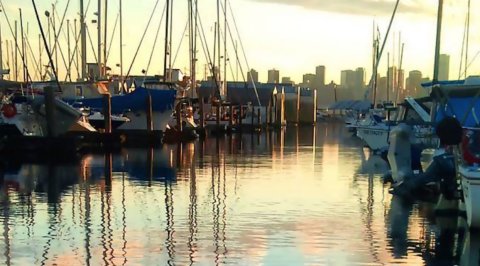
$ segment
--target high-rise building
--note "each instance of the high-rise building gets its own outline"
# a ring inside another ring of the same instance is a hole
[[[316,67],[315,78],[314,86],[317,88],[324,87],[325,85],[325,66],[321,65]]]
[[[303,75],[303,78],[301,86],[303,87],[307,87],[312,88],[315,86],[316,75],[314,74],[308,73]]]
[[[281,82],[281,83],[286,84],[294,84],[294,83],[291,79],[290,77],[282,77]]]
[[[422,80],[422,72],[418,70],[413,70],[409,72],[409,75],[406,80],[405,94],[408,96],[417,97],[423,96],[423,90],[421,86]]]
[[[438,78],[438,80],[448,80],[449,78],[449,68],[450,56],[446,54],[440,54],[439,59]]]
[[[280,82],[280,78],[279,71],[275,69],[271,69],[273,70],[268,70],[268,78],[267,83],[278,83]]]
[[[355,72],[352,70],[342,70],[341,73],[341,79],[340,86],[343,88],[349,88],[349,89],[354,87],[356,76]]]
[[[258,83],[258,72],[256,70],[252,69],[247,73],[247,79],[248,83],[251,83],[253,79],[253,82]]]

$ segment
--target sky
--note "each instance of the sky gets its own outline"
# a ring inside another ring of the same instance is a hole
[[[275,68],[280,71],[280,77],[290,76],[295,82],[301,82],[303,73],[314,73],[316,65],[326,65],[326,80],[340,83],[340,70],[364,67],[367,73],[367,82],[372,72],[372,35],[374,22],[383,42],[395,4],[393,0],[227,0],[227,19],[231,34],[227,33],[228,78],[242,80],[241,74],[252,68],[258,71],[260,81],[267,81],[267,70]],[[431,78],[433,67],[438,0],[401,0],[380,62],[379,73],[385,76],[387,61],[398,66],[402,63],[402,68],[408,71],[419,70]],[[123,0],[123,33],[124,75],[131,66],[130,74],[139,74],[146,69],[151,56],[147,74],[163,74],[164,32],[165,18],[161,21],[165,0],[159,0],[155,9],[156,0]],[[468,0],[444,0],[442,27],[441,52],[451,55],[450,78],[455,80],[459,76]],[[34,62],[39,62],[39,30],[31,0],[1,0],[4,10],[0,16],[4,51],[6,40],[13,40],[6,17],[13,28],[14,20],[19,20],[18,8],[22,8],[24,29],[28,26],[28,42],[31,48],[29,69],[35,70]],[[188,39],[184,30],[187,22],[187,1],[173,1],[172,59],[176,55],[173,66],[189,74]],[[205,72],[207,46],[211,57],[214,49],[214,27],[216,19],[216,1],[199,1],[199,13],[205,44],[198,40],[197,76],[203,77]],[[114,26],[118,16],[119,0],[108,0],[107,47],[110,47],[107,65],[111,67],[113,73],[119,73],[119,26]],[[64,11],[71,24],[71,50],[74,50],[73,21],[78,18],[79,0],[35,0],[44,28],[48,29],[44,12],[51,9],[54,2],[58,19],[57,29]],[[478,74],[480,67],[480,59],[475,57],[480,51],[480,20],[472,15],[470,23],[468,58],[469,63],[468,74]],[[97,34],[94,14],[97,10],[97,0],[91,0],[86,19],[92,45],[87,39],[87,57],[89,62],[95,62],[93,51],[97,45]],[[152,11],[152,20],[135,60],[133,58]],[[60,37],[61,51],[67,56],[66,26]],[[479,10],[480,0],[471,0],[471,10]],[[65,76],[65,67],[59,58],[60,79]],[[154,47],[157,25],[161,25],[158,39]],[[237,47],[239,61],[235,60],[234,43]],[[42,54],[42,64],[46,64],[46,53]],[[404,47],[403,56],[399,56],[401,43]],[[87,7],[89,0],[83,0]],[[221,22],[223,36],[223,16]],[[7,60],[4,55],[4,65]]]

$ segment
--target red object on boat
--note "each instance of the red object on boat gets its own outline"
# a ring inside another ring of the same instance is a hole
[[[463,159],[466,163],[470,165],[475,164],[480,164],[480,150],[479,152],[480,144],[480,131],[476,130],[473,130],[465,129],[461,144],[461,150]]]
[[[1,111],[6,118],[10,118],[14,117],[17,113],[17,110],[14,104],[4,104],[1,109]]]

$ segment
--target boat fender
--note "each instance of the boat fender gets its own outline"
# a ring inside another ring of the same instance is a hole
[[[4,104],[1,109],[2,114],[7,118],[11,118],[15,116],[17,114],[17,110],[14,104]]]

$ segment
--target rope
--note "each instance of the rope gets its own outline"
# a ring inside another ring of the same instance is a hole
[[[146,76],[149,70],[150,65],[153,57],[154,50],[156,45],[160,30],[163,19],[166,9],[166,5],[165,5],[158,25],[154,41],[151,53],[150,54],[149,60],[147,64],[147,66],[144,77],[143,82],[145,82]]]
[[[151,21],[156,9],[159,2],[159,0],[157,0],[151,14],[145,29],[141,38],[138,46],[135,53],[133,58],[126,75],[123,82],[124,82],[125,85],[126,80],[129,76],[134,63],[140,49],[141,45],[142,44],[147,31]],[[123,83],[122,86],[123,88]]]

